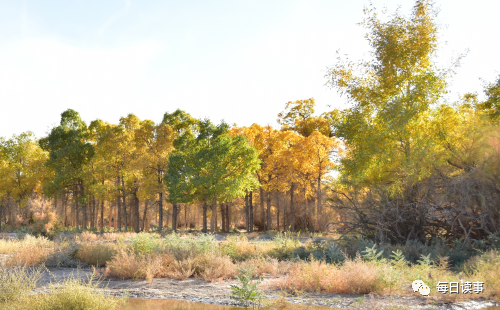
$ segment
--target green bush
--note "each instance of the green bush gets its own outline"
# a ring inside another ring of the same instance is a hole
[[[149,254],[158,251],[161,247],[161,242],[159,238],[159,235],[142,232],[138,234],[131,238],[131,244],[133,249],[136,254]]]

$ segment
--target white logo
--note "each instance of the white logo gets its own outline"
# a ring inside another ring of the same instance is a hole
[[[418,291],[420,294],[424,296],[428,296],[430,292],[430,288],[421,280],[416,280],[412,282],[412,287],[415,293],[416,292]]]

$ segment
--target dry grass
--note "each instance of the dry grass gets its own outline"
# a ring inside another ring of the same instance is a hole
[[[30,235],[26,235],[24,239],[18,242],[17,246],[11,256],[6,263],[7,266],[19,266],[30,267],[37,266],[43,263],[46,259],[54,250],[54,244],[45,237],[34,237]]]
[[[80,262],[97,267],[101,267],[105,266],[107,262],[111,261],[113,255],[115,255],[117,248],[115,244],[99,243],[92,243],[86,242],[81,245],[78,251],[76,257]]]
[[[0,239],[0,254],[12,254],[19,246],[19,241],[9,240]]]
[[[232,261],[229,256],[221,256],[214,253],[209,252],[199,256],[195,260],[195,264],[196,268],[195,275],[200,277],[207,281],[214,281],[220,279],[224,280],[225,279],[235,278],[235,275],[237,271],[236,266]]]
[[[494,250],[490,250],[478,258],[475,262],[470,268],[473,271],[467,273],[467,278],[472,279],[468,281],[477,281],[484,282],[485,295],[489,297],[500,297],[500,255],[498,251]]]
[[[177,260],[174,255],[168,253],[163,255],[162,256],[162,266],[161,270],[158,274],[158,277],[169,278],[180,280],[184,280],[192,276],[196,269],[196,263],[194,259],[189,257],[183,260]]]
[[[274,277],[278,277],[290,272],[294,264],[288,261],[279,261],[273,258],[268,258],[261,257],[257,258],[254,258],[241,262],[237,264],[238,268],[242,268],[244,269],[248,267],[254,268],[254,274],[258,276],[262,276],[266,274],[269,274]]]
[[[162,265],[162,257],[156,254],[148,255],[136,254],[132,251],[123,248],[118,250],[117,254],[113,258],[112,260],[107,263],[105,274],[123,279],[146,279],[150,280],[161,271]]]
[[[367,294],[377,291],[379,282],[380,270],[375,263],[362,261],[359,256],[352,260],[348,260],[342,265],[330,265],[320,261],[302,262],[295,263],[285,278],[272,282],[269,286],[274,286],[292,292],[322,292],[344,294]]]

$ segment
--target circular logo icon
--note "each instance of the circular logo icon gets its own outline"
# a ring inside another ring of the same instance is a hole
[[[426,285],[425,284],[422,280],[415,280],[414,282],[413,280],[412,286],[412,290],[413,288],[414,292],[417,292],[422,285]]]
[[[424,284],[420,286],[418,290],[419,293],[424,296],[428,296],[430,292],[430,290],[429,286],[428,286]]]

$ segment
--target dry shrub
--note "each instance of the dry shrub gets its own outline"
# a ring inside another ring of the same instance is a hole
[[[78,238],[83,241],[89,242],[91,241],[95,241],[99,240],[99,236],[96,234],[92,232],[87,231],[83,231]]]
[[[293,263],[286,261],[281,261],[281,262],[276,259],[272,258],[265,258],[261,257],[259,258],[254,258],[238,263],[238,269],[244,269],[249,267],[254,268],[254,274],[258,276],[262,276],[266,274],[269,274],[275,277],[277,277],[286,273],[293,267]]]
[[[484,292],[487,296],[492,297],[500,297],[500,255],[498,251],[494,250],[490,250],[482,255],[472,268],[473,272],[469,273],[468,276],[471,280],[468,281],[474,281],[484,282]]]
[[[364,261],[358,256],[352,260],[346,260],[343,265],[339,267],[337,277],[333,279],[333,283],[328,283],[328,285],[335,284],[334,289],[336,293],[355,294],[367,294],[376,291],[379,278],[379,272],[381,269],[377,267],[376,263]]]
[[[192,258],[188,258],[184,260],[178,260],[174,259],[170,261],[166,268],[161,271],[161,277],[171,278],[179,280],[184,280],[192,276],[196,269],[196,261]],[[163,266],[165,266],[165,260],[165,256],[163,256]]]
[[[53,245],[51,241],[44,237],[34,237],[30,235],[26,235],[24,239],[18,243],[18,247],[6,263],[7,266],[18,266],[31,267],[36,266],[44,262],[49,255],[53,252]]]
[[[17,241],[0,239],[0,254],[11,254],[15,252],[19,246],[19,242]]]
[[[120,249],[110,262],[108,262],[105,274],[123,279],[151,279],[161,271],[162,265],[162,260],[161,256],[154,254],[148,255],[136,254],[132,251],[124,249]]]
[[[202,278],[206,281],[214,281],[217,279],[230,279],[235,277],[236,271],[236,265],[234,264],[229,256],[221,256],[211,252],[207,252],[195,258],[195,264],[196,270],[194,274]]]
[[[76,257],[80,262],[97,267],[102,267],[106,265],[106,263],[110,261],[117,250],[116,245],[112,244],[100,243],[91,243],[87,242],[82,244],[76,256]]]
[[[359,256],[353,260],[346,260],[343,265],[330,265],[321,261],[301,262],[295,263],[286,277],[270,284],[270,286],[274,286],[294,292],[296,291],[321,292],[348,294],[367,294],[376,291],[379,283],[379,269],[375,263],[363,261]]]

